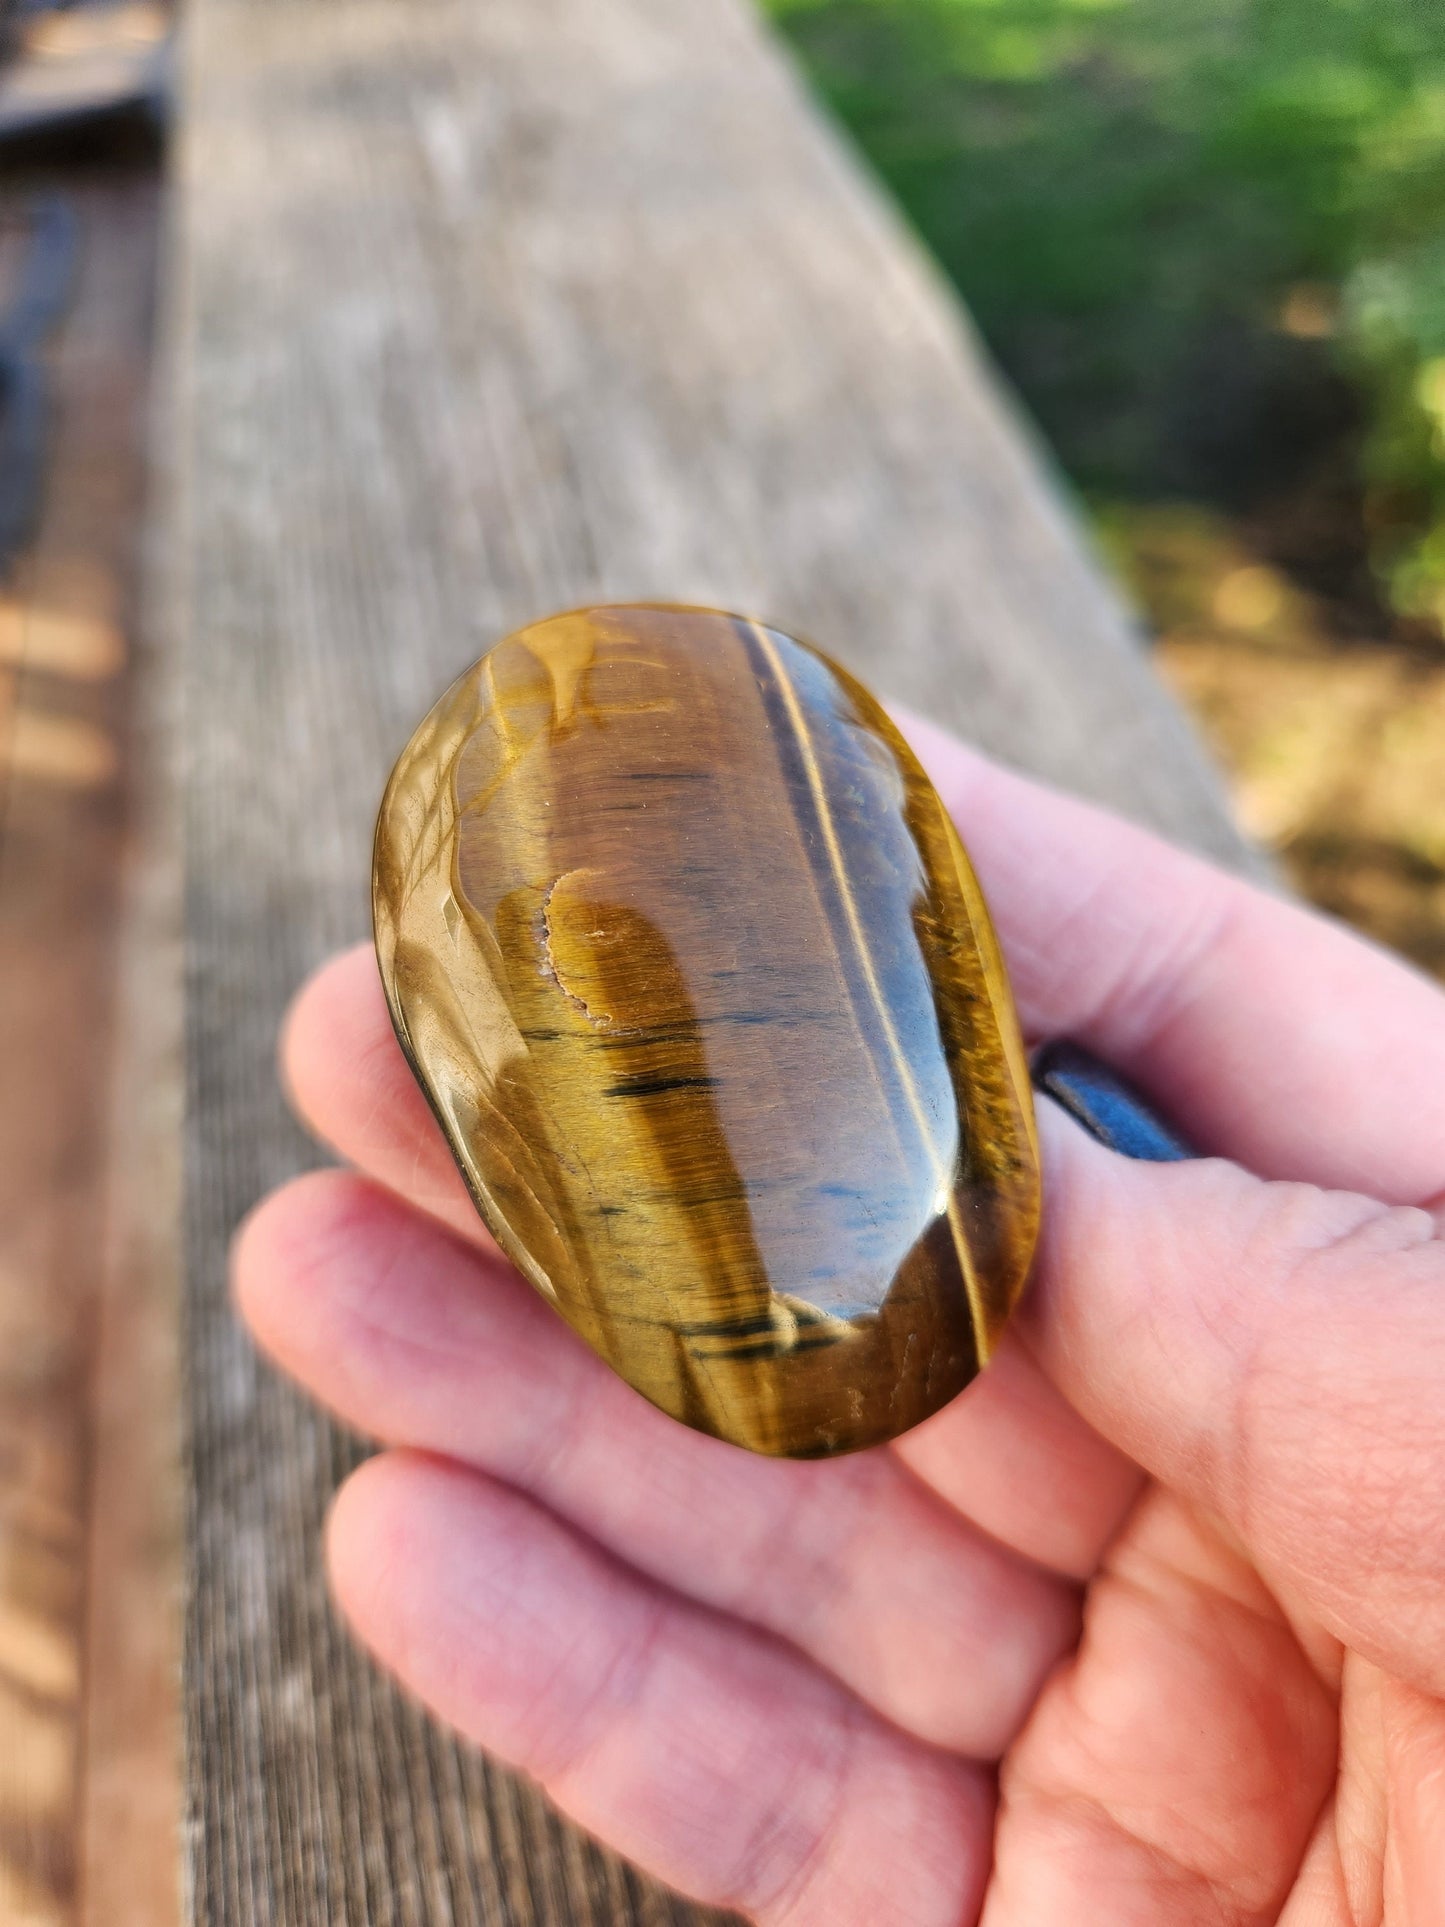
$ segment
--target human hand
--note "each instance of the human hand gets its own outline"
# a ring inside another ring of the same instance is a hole
[[[285,1034],[285,1069],[301,1115],[357,1169],[308,1174],[262,1203],[238,1236],[233,1268],[239,1307],[265,1350],[346,1421],[387,1444],[338,1494],[326,1547],[334,1593],[363,1641],[448,1722],[533,1775],[584,1825],[681,1889],[776,1927],[1255,1927],[1435,1927],[1445,1913],[1445,996],[1401,965],[1305,910],[1268,898],[1125,825],[996,769],[918,721],[908,731],[963,830],[992,907],[1029,1037],[1071,1035],[1133,1079],[1215,1157],[1176,1165],[1136,1165],[1105,1152],[1044,1101],[1045,1233],[1029,1296],[992,1367],[959,1401],[892,1446],[826,1464],[760,1460],[663,1418],[599,1363],[496,1254],[394,1040],[369,949],[336,958],[301,993]]]

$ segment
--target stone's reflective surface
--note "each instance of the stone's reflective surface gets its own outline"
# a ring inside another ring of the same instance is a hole
[[[373,871],[377,950],[395,1025],[488,1225],[524,1273],[599,1354],[651,1401],[688,1424],[761,1452],[813,1457],[897,1436],[947,1402],[978,1370],[1024,1281],[1038,1224],[1038,1173],[1027,1071],[996,942],[967,859],[934,791],[885,714],[856,682],[814,650],[749,621],[692,608],[629,607],[586,610],[540,623],[502,642],[446,692],[401,756],[382,803]]]

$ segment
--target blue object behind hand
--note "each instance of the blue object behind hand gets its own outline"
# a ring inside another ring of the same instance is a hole
[[[1179,1161],[1196,1155],[1187,1144],[1122,1077],[1088,1051],[1065,1039],[1045,1045],[1036,1055],[1031,1066],[1033,1085],[1063,1106],[1092,1137],[1123,1155],[1144,1161]]]

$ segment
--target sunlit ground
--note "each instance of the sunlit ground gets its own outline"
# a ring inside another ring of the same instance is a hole
[[[1290,880],[1305,895],[1445,978],[1445,648],[1427,641],[1339,640],[1323,606],[1277,571],[1253,559],[1227,521],[1197,509],[1134,509],[1105,523],[1106,544],[1158,634],[1157,666],[1192,711],[1228,776],[1238,814],[1246,829],[1276,852]]]

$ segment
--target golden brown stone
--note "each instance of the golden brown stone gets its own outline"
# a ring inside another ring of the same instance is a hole
[[[400,757],[382,804],[374,856],[377,949],[395,1027],[488,1226],[528,1279],[607,1362],[657,1406],[696,1427],[760,1452],[813,1457],[895,1437],[954,1397],[986,1358],[1028,1271],[1040,1202],[1028,1074],[997,945],[971,867],[936,793],[884,712],[858,683],[816,650],[753,622],[706,610],[641,605],[584,610],[535,625],[502,642],[447,690]]]

